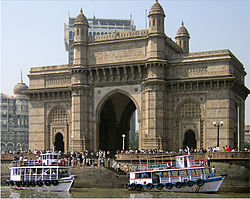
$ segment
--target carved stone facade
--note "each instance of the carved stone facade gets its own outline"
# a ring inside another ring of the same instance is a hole
[[[243,66],[229,50],[189,53],[189,34],[183,23],[176,35],[176,42],[171,40],[164,32],[164,11],[157,0],[149,11],[149,29],[124,33],[116,33],[108,35],[88,36],[88,22],[82,12],[77,16],[74,26],[74,64],[31,68],[29,76],[30,86],[27,94],[30,100],[29,108],[30,112],[30,149],[50,149],[54,147],[65,152],[73,150],[79,151],[86,150],[95,151],[100,149],[114,151],[122,148],[122,134],[126,134],[125,147],[128,148],[129,121],[134,111],[138,110],[139,134],[139,149],[152,149],[177,150],[184,147],[206,148],[217,146],[217,129],[212,125],[213,121],[224,121],[224,125],[220,129],[220,146],[229,145],[233,147],[240,147],[244,137],[245,100],[249,92],[245,85],[244,79],[246,74]]]

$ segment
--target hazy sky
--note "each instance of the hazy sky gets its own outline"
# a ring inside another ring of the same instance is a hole
[[[28,84],[28,75],[30,67],[39,66],[67,64],[67,55],[64,44],[64,23],[67,23],[69,12],[71,17],[76,17],[79,13],[81,7],[84,13],[87,18],[92,18],[93,14],[97,18],[108,18],[129,19],[131,13],[137,29],[145,29],[145,10],[149,11],[155,0],[113,0],[107,1],[103,0],[61,1],[57,0],[51,1],[42,0],[38,1],[25,1],[1,0],[1,92],[11,95],[13,95],[13,88],[20,80],[20,71],[23,71],[24,82]],[[229,49],[244,65],[246,72],[250,73],[250,18],[249,1],[245,0],[179,0],[159,0],[166,14],[165,23],[165,31],[167,35],[174,39],[176,33],[181,24],[182,19],[191,36],[190,43],[190,52],[196,52],[212,50]],[[250,124],[250,95],[246,102],[246,124]],[[250,75],[246,75],[246,85],[250,89]]]

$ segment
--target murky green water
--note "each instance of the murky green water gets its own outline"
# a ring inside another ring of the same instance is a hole
[[[221,193],[215,194],[193,193],[182,193],[160,192],[131,192],[127,190],[123,189],[117,189],[83,188],[72,188],[69,193],[59,192],[46,192],[32,191],[18,190],[14,190],[8,187],[4,186],[1,189],[1,198],[249,198],[250,194],[246,193]]]

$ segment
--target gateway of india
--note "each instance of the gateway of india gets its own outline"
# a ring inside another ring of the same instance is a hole
[[[26,93],[29,98],[29,149],[54,149],[66,152],[87,150],[91,151],[104,150],[115,151],[122,148],[125,138],[125,149],[129,149],[129,138],[130,120],[133,113],[137,110],[139,128],[138,132],[139,140],[139,149],[161,149],[171,151],[176,151],[187,146],[195,148],[205,148],[217,146],[218,130],[220,147],[228,145],[243,149],[245,110],[245,100],[249,93],[249,89],[245,85],[245,79],[246,73],[242,64],[229,50],[222,50],[189,53],[189,43],[190,35],[183,23],[177,32],[174,41],[164,33],[164,27],[165,13],[160,3],[156,0],[148,13],[149,29],[126,32],[116,32],[112,34],[89,36],[88,31],[88,21],[81,10],[74,23],[74,64],[32,67],[29,74],[29,88]],[[223,120],[223,126],[214,126],[213,121],[220,125]]]

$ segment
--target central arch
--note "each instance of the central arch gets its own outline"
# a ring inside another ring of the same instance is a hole
[[[100,107],[99,112],[99,126],[97,126],[98,130],[97,148],[101,150],[110,151],[114,151],[121,150],[123,146],[123,141],[122,134],[125,134],[125,149],[129,149],[129,140],[130,120],[136,109],[136,105],[135,104],[128,95],[120,92],[115,92],[107,97],[103,102]]]

